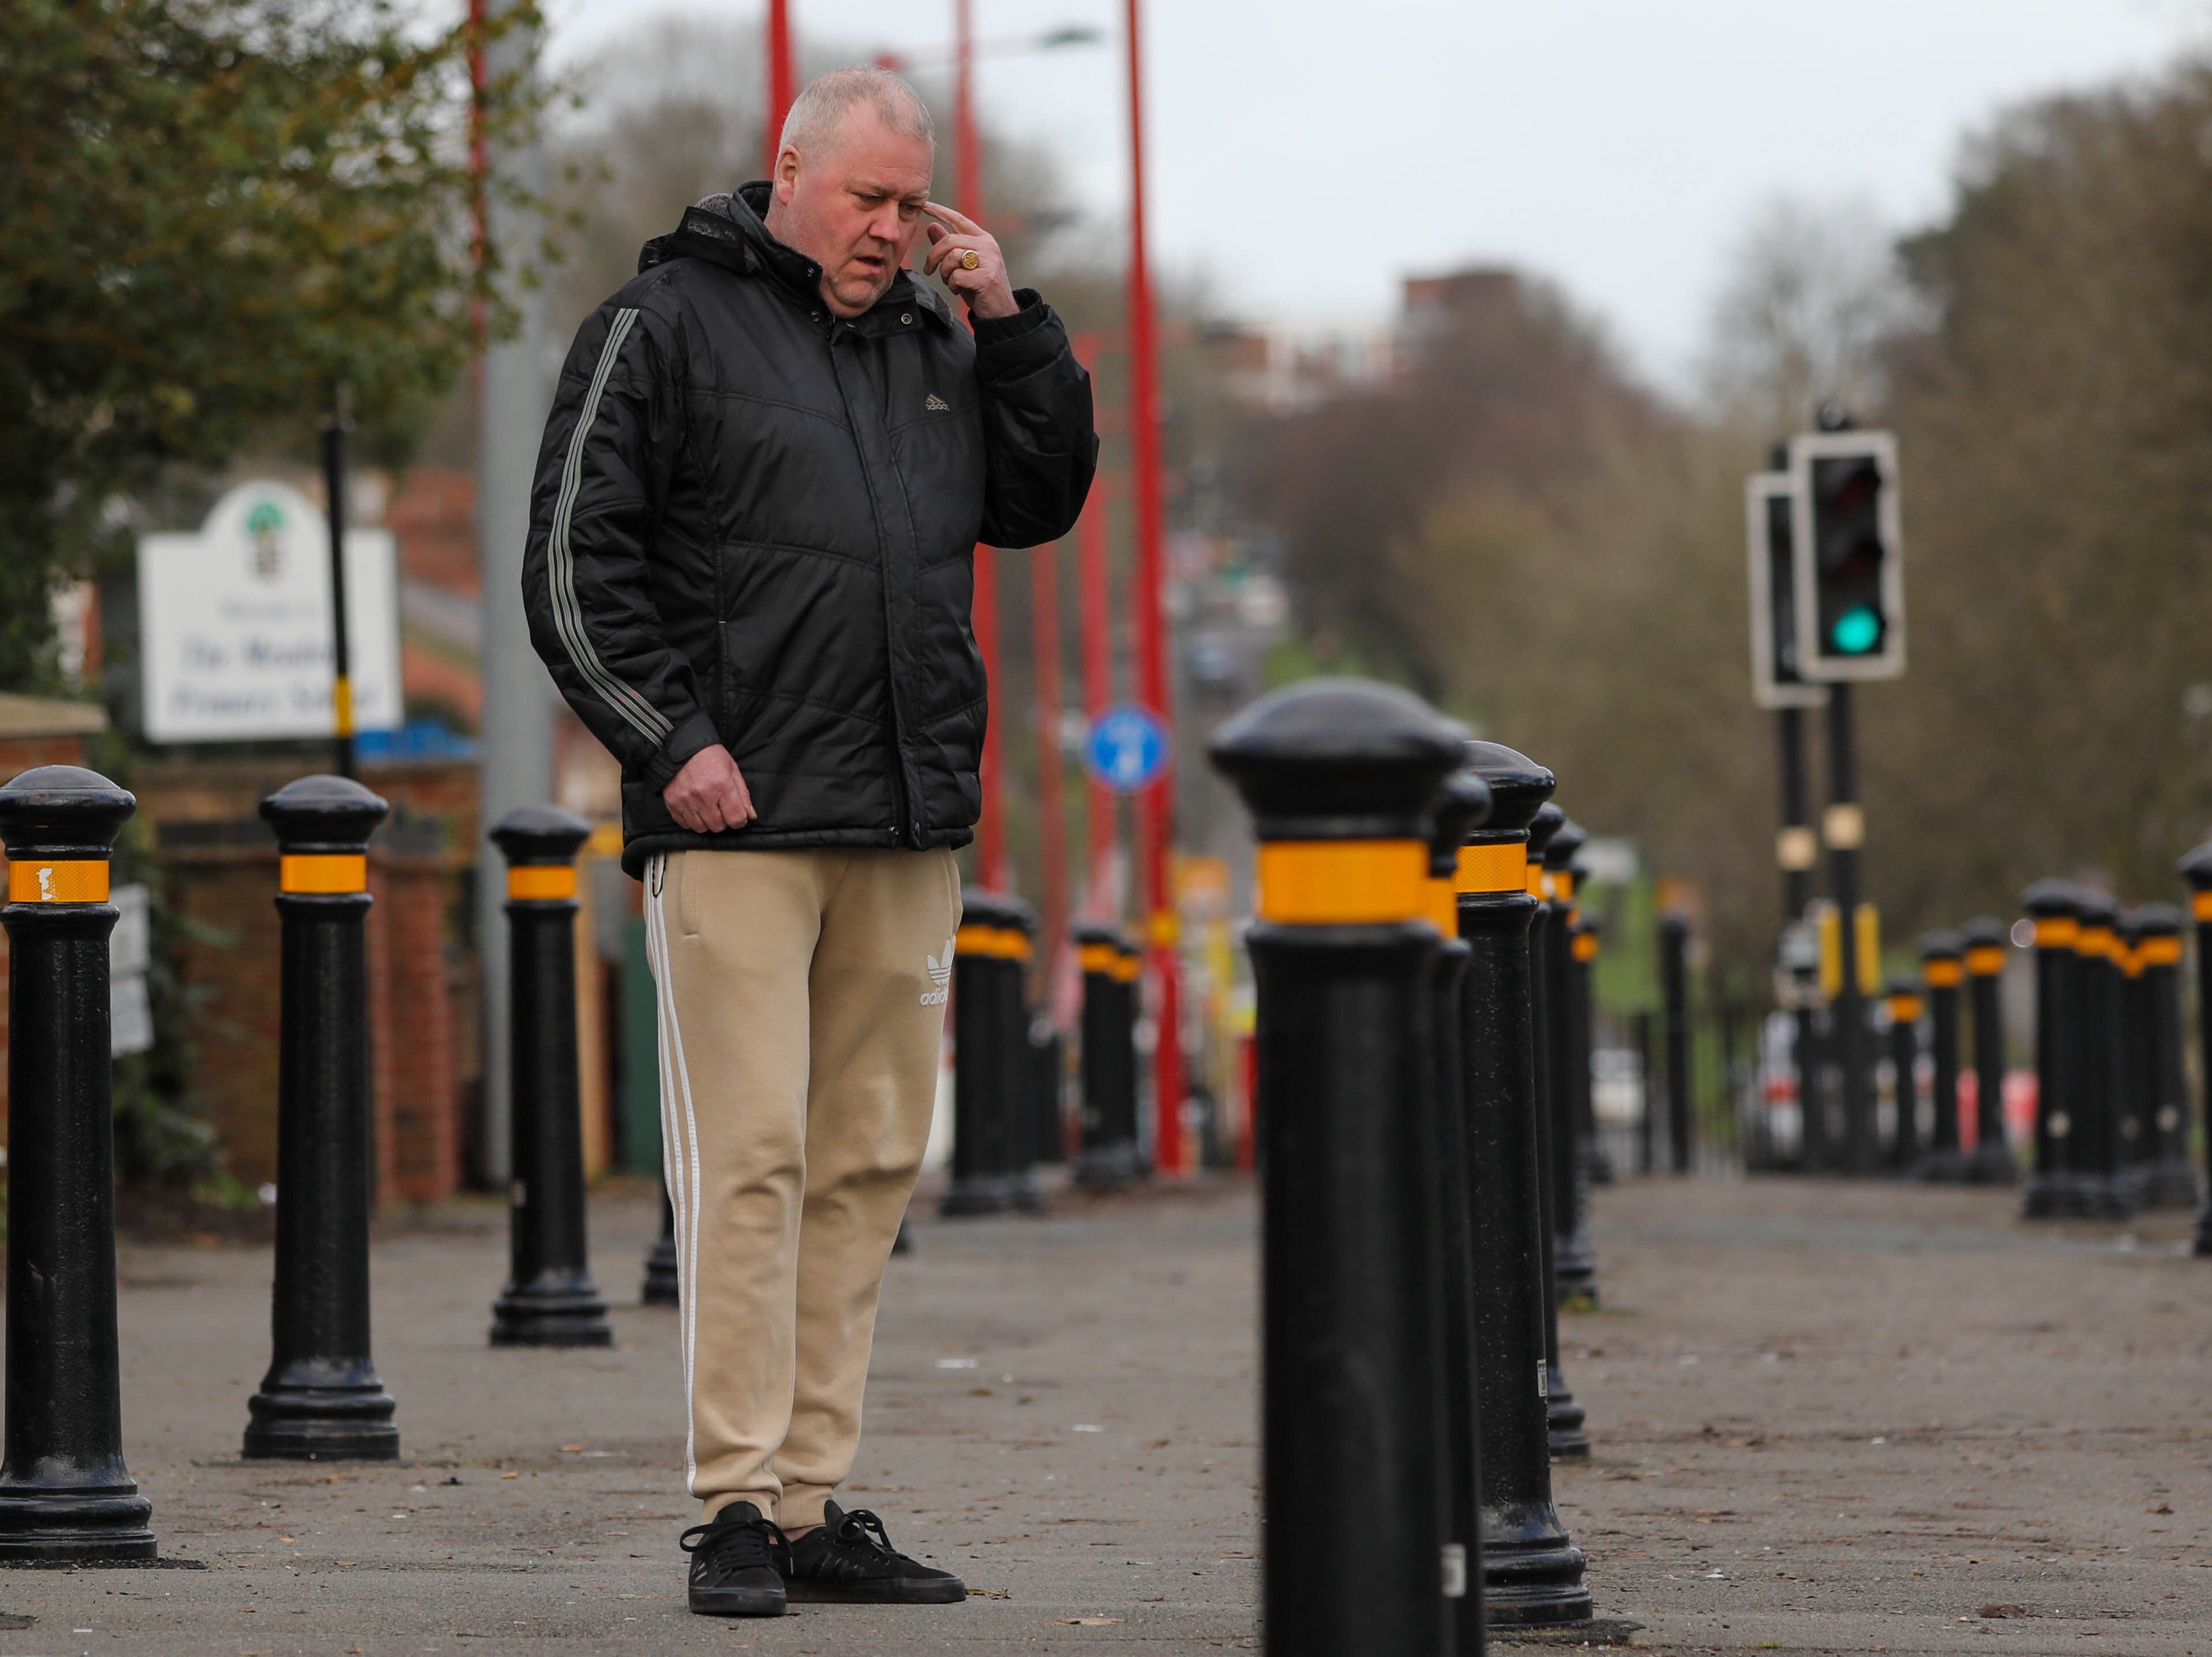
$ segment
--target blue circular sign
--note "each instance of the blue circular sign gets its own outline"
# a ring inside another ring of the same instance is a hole
[[[1109,787],[1125,793],[1139,792],[1158,780],[1167,768],[1170,746],[1168,732],[1158,716],[1145,707],[1131,704],[1110,708],[1091,722],[1085,746],[1085,764],[1092,775]]]

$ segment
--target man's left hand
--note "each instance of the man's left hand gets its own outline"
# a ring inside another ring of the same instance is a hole
[[[925,271],[940,276],[968,307],[971,319],[986,319],[1013,316],[1018,310],[1000,247],[995,239],[978,224],[954,210],[931,201],[923,209],[934,222],[926,227],[931,246],[925,260]],[[975,262],[971,269],[966,262],[971,255]]]

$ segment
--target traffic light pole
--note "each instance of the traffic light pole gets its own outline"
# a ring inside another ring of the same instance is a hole
[[[1777,836],[1777,861],[1782,873],[1784,926],[1802,923],[1812,896],[1812,871],[1817,855],[1817,840],[1811,826],[1807,773],[1804,709],[1800,707],[1786,707],[1777,710],[1781,822]],[[1821,1109],[1815,1014],[1805,998],[1800,997],[1791,1013],[1796,1026],[1791,1052],[1801,1125],[1799,1165],[1803,1172],[1819,1172],[1826,1161],[1825,1136],[1815,1116]]]
[[[1832,1036],[1841,1080],[1844,1140],[1844,1171],[1858,1177],[1874,1173],[1876,1150],[1874,1106],[1865,1051],[1866,1018],[1859,978],[1857,913],[1861,900],[1859,855],[1863,836],[1863,816],[1857,798],[1852,686],[1847,680],[1831,683],[1827,711],[1827,742],[1831,798],[1824,821],[1824,837],[1828,847],[1831,893],[1838,909],[1842,981],[1833,1005]]]

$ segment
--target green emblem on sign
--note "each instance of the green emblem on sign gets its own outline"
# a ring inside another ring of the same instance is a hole
[[[277,537],[284,525],[283,513],[274,501],[264,500],[256,504],[247,516],[246,527],[252,542],[252,571],[258,579],[273,582],[278,576],[281,549]]]

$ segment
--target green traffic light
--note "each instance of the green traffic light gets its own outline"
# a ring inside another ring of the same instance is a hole
[[[1879,642],[1882,629],[1880,616],[1871,607],[1860,605],[1845,611],[1831,627],[1831,643],[1838,652],[1848,655],[1861,655],[1873,650]]]

